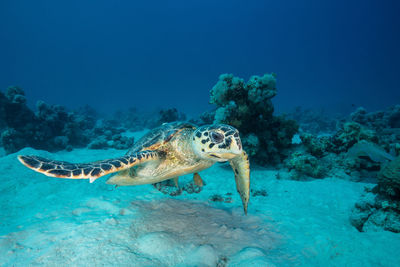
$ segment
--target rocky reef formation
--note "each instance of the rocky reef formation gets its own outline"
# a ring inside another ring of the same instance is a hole
[[[134,107],[132,107],[122,110],[118,110],[108,116],[101,117],[99,124],[111,128],[122,128],[131,131],[139,131],[145,128],[145,116]]]
[[[274,116],[274,109],[271,99],[277,94],[276,85],[276,74],[266,74],[262,77],[256,76],[252,76],[246,83],[242,78],[235,77],[231,74],[224,74],[219,77],[217,84],[212,88],[210,102],[217,106],[213,118],[209,113],[203,114],[202,118],[207,122],[212,118],[214,123],[222,123],[231,125],[237,128],[240,132],[244,147],[253,160],[262,163],[278,163],[288,156],[288,149],[291,147],[293,135],[298,132],[298,124],[293,120],[288,119],[284,116]]]
[[[177,121],[185,121],[186,119],[186,115],[175,108],[168,108],[166,109],[162,109],[157,112],[151,116],[148,117],[145,121],[145,127],[150,129],[155,128],[163,124],[163,123],[167,123]]]
[[[294,169],[298,170],[294,178],[298,178],[300,174],[317,178],[317,175],[311,175],[305,171],[308,168],[301,168],[297,165],[301,164],[305,157],[317,159],[314,169],[324,169],[326,174],[329,176],[339,177],[355,181],[359,181],[365,177],[372,178],[377,178],[377,174],[381,169],[382,164],[389,162],[399,155],[400,149],[400,128],[397,128],[399,115],[400,106],[396,106],[383,111],[368,113],[362,108],[358,109],[350,115],[348,119],[337,122],[337,130],[330,134],[318,135],[302,131],[300,134],[301,144],[297,146],[296,150],[300,151],[301,157],[296,154],[292,154],[292,158],[285,165],[290,169]]]
[[[291,154],[289,158],[285,162],[285,166],[289,169],[290,178],[294,180],[303,180],[308,177],[315,178],[323,178],[327,172],[326,164],[322,164],[317,157],[311,155],[302,151],[296,151]]]
[[[399,153],[400,141],[400,106],[394,106],[386,110],[368,113],[365,109],[359,108],[346,119],[337,122],[337,130],[329,134],[319,135],[303,131],[299,135],[301,142],[295,149],[294,153],[285,161],[285,166],[290,170],[290,179],[304,179],[328,177],[337,177],[355,181],[366,179],[370,183],[376,183],[376,187],[366,187],[365,192],[353,209],[350,216],[350,223],[361,232],[385,230],[400,233],[400,157]]]
[[[397,158],[383,166],[381,171],[378,174],[378,184],[371,190],[367,190],[360,200],[356,204],[352,211],[350,218],[350,222],[360,231],[376,231],[385,230],[400,233],[400,157]]]
[[[364,127],[375,133],[378,137],[377,143],[381,146],[387,151],[393,152],[391,153],[398,155],[400,151],[400,105],[395,105],[397,106],[390,107],[384,111],[368,112],[362,107],[359,108],[354,112],[350,115],[351,121],[355,122]]]
[[[153,110],[149,110],[143,111],[139,110],[134,107],[130,107],[130,108],[123,110],[116,111],[114,114],[103,119],[104,120],[103,124],[108,125],[115,128],[123,128],[130,131],[139,131],[145,128],[151,129],[159,126],[164,123],[176,121],[186,121],[186,115],[175,108],[166,108]]]
[[[37,149],[42,149],[50,151],[63,150],[71,150],[75,147],[86,147],[89,143],[92,148],[99,146],[100,141],[96,140],[99,136],[102,140],[102,132],[106,137],[104,143],[106,147],[111,147],[119,149],[125,149],[131,145],[133,141],[120,136],[121,130],[107,125],[101,125],[93,109],[85,107],[77,111],[68,111],[65,107],[57,105],[49,105],[41,101],[37,103],[35,112],[28,108],[24,91],[18,87],[9,87],[4,94],[0,92],[0,119],[1,143],[7,153],[13,153],[25,147],[33,147]]]
[[[92,137],[90,143],[86,146],[91,149],[104,149],[111,148],[125,150],[130,148],[134,143],[134,138],[129,136],[125,135],[127,129],[123,127],[115,127],[109,124],[107,120],[98,120],[90,135]]]
[[[37,112],[35,113],[26,106],[26,98],[23,90],[18,87],[9,87],[4,95],[0,92],[1,105],[3,109],[2,113],[3,125],[1,136],[2,143],[7,153],[14,152],[26,146],[30,146],[42,149],[54,150],[59,149],[69,149],[69,145],[76,145],[85,143],[85,137],[80,133],[87,128],[82,128],[82,125],[90,127],[90,120],[85,118],[80,121],[87,121],[83,124],[79,123],[79,120],[69,113],[61,106],[50,106],[42,102],[37,103]]]
[[[143,114],[138,112],[134,107],[123,111],[117,111],[113,115],[101,117],[93,108],[86,106],[73,111],[68,110],[64,107],[59,105],[49,105],[40,100],[36,105],[36,111],[31,110],[27,105],[26,97],[22,88],[14,86],[8,88],[4,94],[0,91],[0,146],[4,147],[6,153],[13,153],[25,147],[31,147],[48,151],[69,150],[80,147],[87,147],[93,149],[104,149],[108,148],[121,149],[128,149],[133,145],[134,139],[127,132],[141,130],[145,128],[153,128],[158,126],[165,122],[169,122],[179,120],[186,120],[186,115],[174,108],[164,109],[153,112]]]

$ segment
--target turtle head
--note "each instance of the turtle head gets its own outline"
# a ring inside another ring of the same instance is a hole
[[[203,159],[207,159],[215,161],[222,162],[229,160],[236,157],[242,153],[242,146],[238,130],[231,126],[222,124],[215,125],[208,125],[199,127],[193,134],[192,139],[192,146],[196,154]]]

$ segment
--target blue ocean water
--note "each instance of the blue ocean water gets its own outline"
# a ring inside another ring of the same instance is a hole
[[[245,79],[268,72],[275,72],[278,76],[278,95],[275,100],[279,110],[287,110],[295,106],[316,107],[324,106],[329,109],[350,111],[352,104],[375,110],[397,103],[400,98],[398,79],[400,56],[399,12],[400,8],[398,1],[293,1],[194,1],[189,3],[185,1],[70,1],[62,3],[53,1],[19,1],[0,2],[0,53],[1,57],[0,74],[0,88],[6,88],[11,85],[19,85],[25,89],[32,106],[39,99],[49,103],[76,107],[87,103],[107,113],[131,105],[141,108],[156,107],[175,107],[187,113],[198,113],[207,108],[209,92],[221,73],[231,73]]]
[[[398,81],[400,66],[400,1],[321,1],[313,0],[261,1],[125,1],[121,0],[55,1],[0,1],[0,266],[357,266],[400,266],[400,90]],[[151,178],[155,167],[163,170],[165,158],[188,163],[185,173],[176,167],[179,179],[135,186],[116,186],[105,183],[110,177]],[[148,138],[142,150],[158,150],[156,159],[131,148],[156,127],[167,127],[159,134]],[[165,123],[176,120],[193,122],[174,130]],[[210,164],[210,158],[214,165],[196,174],[192,164]],[[194,133],[194,125],[216,124],[198,135]],[[246,197],[250,198],[246,215],[243,209]],[[142,161],[125,172],[124,167]],[[174,143],[166,149],[156,145]],[[121,158],[128,152],[131,158]]]

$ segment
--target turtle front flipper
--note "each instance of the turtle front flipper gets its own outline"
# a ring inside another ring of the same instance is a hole
[[[235,178],[237,190],[240,195],[242,202],[245,214],[247,215],[247,211],[248,203],[250,195],[250,166],[247,153],[243,151],[240,155],[234,158],[229,161],[232,168],[235,174]]]
[[[158,159],[158,152],[146,150],[135,153],[118,158],[99,161],[91,163],[71,163],[63,161],[57,161],[37,156],[29,156],[19,155],[18,158],[21,163],[32,170],[39,172],[52,177],[74,179],[90,179],[90,184],[98,178],[105,175],[123,170],[128,169],[138,164],[153,160]]]

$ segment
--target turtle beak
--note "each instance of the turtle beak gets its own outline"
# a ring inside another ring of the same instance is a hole
[[[209,158],[219,162],[224,162],[231,159],[236,157],[238,155],[236,155],[232,153],[222,153],[210,152],[212,153],[207,153]]]
[[[238,138],[228,137],[231,138],[230,146],[225,151],[217,152],[212,152],[208,153],[209,157],[213,158],[215,160],[223,162],[224,161],[230,160],[234,158],[235,158],[243,153],[242,150],[242,145],[240,139],[241,138]]]
[[[229,160],[236,157],[238,154],[234,153],[220,153],[219,156],[225,160]]]

